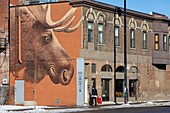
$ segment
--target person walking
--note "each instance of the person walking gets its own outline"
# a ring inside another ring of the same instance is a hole
[[[91,94],[92,101],[92,105],[98,106],[97,105],[97,98],[98,94],[97,90],[93,85],[92,90],[92,96]]]

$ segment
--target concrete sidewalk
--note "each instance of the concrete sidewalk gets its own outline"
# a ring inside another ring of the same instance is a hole
[[[120,103],[115,104],[114,102],[103,102],[102,105],[94,106],[86,106],[88,105],[82,106],[70,107],[60,108],[52,110],[51,111],[51,112],[55,111],[53,112],[75,112],[90,111],[96,110],[107,109],[121,109],[125,108],[140,107],[151,107],[170,106],[170,101],[166,101],[162,100],[163,101],[157,101],[141,102],[129,102],[128,104]]]
[[[103,102],[102,105],[94,106],[85,105],[83,106],[71,106],[57,107],[41,106],[12,106],[4,105],[6,106],[1,106],[0,112],[3,111],[3,113],[9,112],[11,113],[15,112],[20,113],[18,112],[24,113],[22,112],[27,113],[47,113],[52,112],[56,113],[61,112],[74,112],[87,111],[103,109],[118,109],[123,108],[140,107],[152,107],[156,106],[154,107],[161,106],[170,106],[170,100],[161,100],[157,101],[155,100],[151,100],[153,101],[143,102],[129,102],[126,104],[125,105],[122,101],[122,103],[118,103],[116,104],[113,102]]]

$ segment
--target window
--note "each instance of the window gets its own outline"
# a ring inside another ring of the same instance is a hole
[[[118,46],[120,45],[119,40],[119,28],[117,27],[115,27],[115,33],[114,31],[115,35],[115,45]]]
[[[124,88],[123,84],[124,80],[122,79],[116,79],[115,83],[116,81],[116,97],[123,97],[123,86]]]
[[[101,71],[110,72],[112,72],[112,67],[109,65],[108,64],[104,65],[101,69]]]
[[[134,29],[131,29],[130,32],[130,48],[135,48],[135,40]]]
[[[136,79],[133,79],[129,80],[129,96],[132,97],[136,96],[137,95],[137,91],[136,91],[138,87],[137,86],[137,80]]]
[[[155,34],[155,50],[159,50],[159,35],[157,34]]]
[[[166,51],[167,51],[167,36],[165,35],[163,35],[163,50]]]
[[[130,68],[130,69],[132,73],[138,73],[138,71],[137,67],[133,66]]]
[[[40,3],[44,3],[51,2],[57,2],[59,0],[39,0]]]
[[[96,64],[92,63],[92,73],[96,73]]]
[[[28,2],[30,3],[28,4],[38,4],[39,2],[39,0],[33,0]]]
[[[93,42],[93,23],[92,22],[88,22],[88,42]]]
[[[103,24],[98,24],[98,42],[99,44],[103,44]]]
[[[142,40],[143,45],[143,49],[147,49],[147,38],[145,30],[143,33],[143,42]]]
[[[116,72],[124,72],[124,67],[123,66],[119,66],[116,68]]]

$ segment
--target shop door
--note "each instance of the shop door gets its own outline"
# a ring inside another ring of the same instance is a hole
[[[102,100],[105,101],[109,101],[109,89],[110,83],[109,85],[110,79],[102,79]]]

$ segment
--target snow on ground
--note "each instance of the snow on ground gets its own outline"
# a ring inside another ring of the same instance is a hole
[[[6,105],[1,105],[0,108],[0,113],[54,113],[73,112],[87,111],[91,110],[108,109],[121,108],[138,107],[144,107],[161,106],[170,106],[170,101],[147,101],[149,102],[135,103],[130,102],[127,104],[120,103],[122,104],[119,105],[103,103],[106,105],[91,107],[88,106],[80,107],[67,108],[61,107],[56,107],[55,109],[47,106],[22,106]]]

